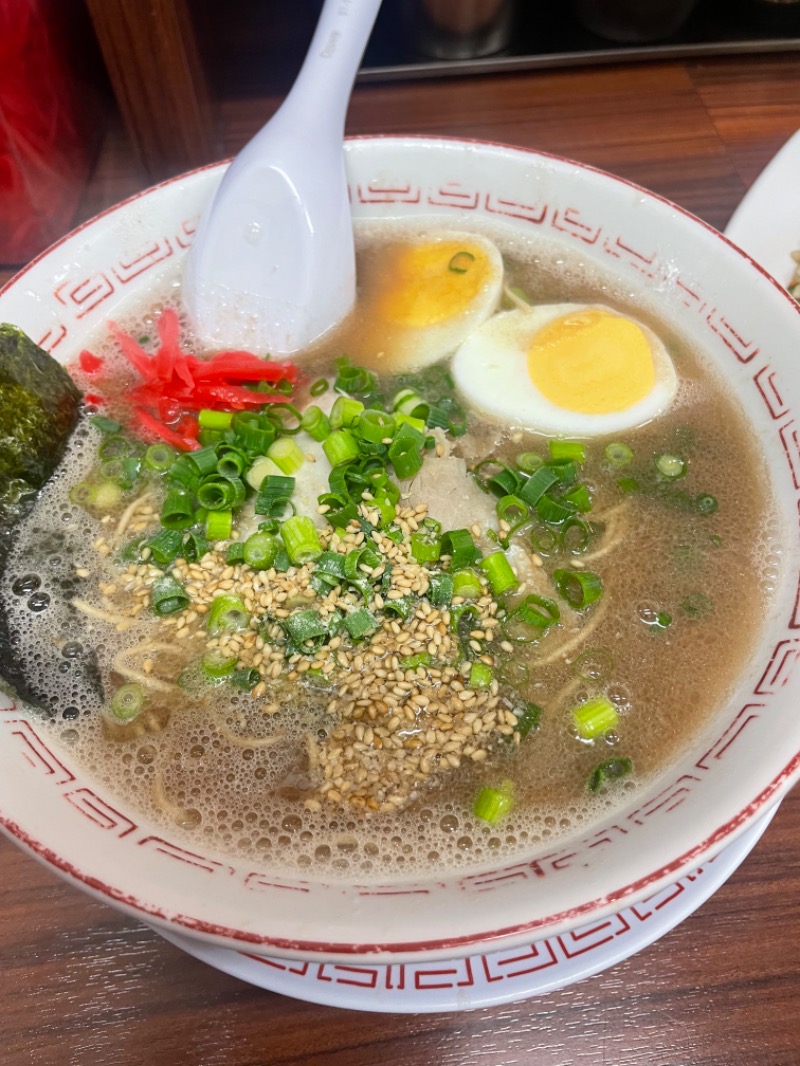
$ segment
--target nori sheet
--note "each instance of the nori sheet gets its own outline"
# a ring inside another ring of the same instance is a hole
[[[13,536],[13,526],[29,512],[39,491],[53,473],[61,459],[80,415],[82,396],[67,371],[20,329],[10,324],[0,324],[0,574],[4,569]],[[16,645],[9,632],[5,612],[0,608],[0,667],[3,681],[10,685],[17,695],[39,706],[44,713],[52,715],[52,710],[41,707],[43,694],[31,691]]]
[[[13,523],[25,512],[25,503],[34,497],[56,468],[79,417],[81,394],[68,373],[56,360],[32,341],[23,331],[12,325],[2,324],[0,328],[0,528]]]

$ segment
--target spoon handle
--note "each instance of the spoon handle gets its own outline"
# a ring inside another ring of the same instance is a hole
[[[276,117],[286,112],[302,119],[303,126],[307,128],[309,123],[335,140],[341,141],[343,135],[347,108],[356,74],[382,0],[325,0],[304,62],[292,88]]]

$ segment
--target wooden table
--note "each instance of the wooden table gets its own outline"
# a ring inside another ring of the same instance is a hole
[[[690,918],[638,955],[576,985],[516,1004],[466,1013],[373,1015],[309,1004],[256,989],[184,955],[146,927],[78,893],[2,838],[0,844],[0,1062],[5,1066],[253,1066],[296,1063],[326,1066],[512,1064],[557,1066],[798,1066],[800,1055],[800,792],[787,797],[758,846],[724,886]],[[797,56],[780,54],[556,71],[359,87],[350,110],[349,132],[421,132],[465,135],[538,147],[605,168],[657,190],[721,229],[765,163],[800,124],[800,82]],[[145,181],[120,130],[113,125],[81,209],[83,217],[143,186]],[[219,104],[226,151],[233,151],[262,123],[275,100]]]

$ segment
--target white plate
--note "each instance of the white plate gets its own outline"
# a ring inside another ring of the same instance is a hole
[[[567,933],[499,952],[448,961],[433,961],[393,965],[303,963],[220,948],[191,937],[155,930],[181,950],[221,971],[260,988],[317,1004],[382,1013],[429,1013],[476,1009],[519,1001],[572,984],[608,968],[649,946],[689,916],[727,880],[755,846],[777,810],[777,804],[709,863],[633,907]]]
[[[795,265],[789,253],[800,248],[800,129],[784,145],[761,173],[740,203],[730,220],[725,232],[730,239],[746,252],[783,285],[787,286],[793,275]]]

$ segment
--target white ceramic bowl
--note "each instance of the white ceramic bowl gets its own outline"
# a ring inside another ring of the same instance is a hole
[[[79,887],[151,923],[222,944],[291,958],[390,961],[459,956],[519,944],[598,919],[660,889],[728,844],[791,787],[800,772],[798,544],[800,369],[800,309],[767,274],[710,227],[639,187],[570,161],[493,144],[432,139],[374,137],[349,141],[346,154],[355,217],[439,216],[468,225],[471,218],[505,222],[525,234],[559,238],[587,263],[613,269],[627,288],[644,291],[686,336],[697,341],[738,395],[772,472],[785,538],[782,583],[750,663],[744,663],[732,697],[676,765],[606,821],[496,868],[485,867],[432,880],[340,884],[309,872],[307,880],[293,879],[164,833],[94,782],[38,723],[10,700],[0,696],[0,820],[12,838]],[[114,208],[77,230],[36,260],[0,293],[0,320],[18,324],[61,360],[73,358],[95,329],[180,265],[196,221],[224,168],[214,166],[174,179]]]

